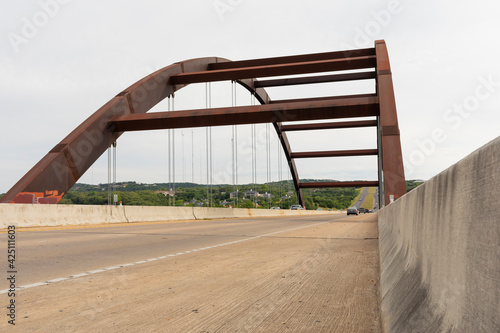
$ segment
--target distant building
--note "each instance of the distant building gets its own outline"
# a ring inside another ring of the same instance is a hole
[[[237,191],[233,191],[235,192],[230,192],[230,198],[236,198],[238,197],[238,193],[240,192]]]
[[[272,198],[275,196],[270,193],[267,193],[267,192],[261,195],[261,196],[266,199]]]
[[[257,197],[261,196],[258,191],[251,190],[249,191],[244,192],[244,196],[247,197]]]
[[[168,191],[155,191],[155,193],[160,193],[164,195],[165,196],[173,196],[175,195],[175,191],[171,189]]]

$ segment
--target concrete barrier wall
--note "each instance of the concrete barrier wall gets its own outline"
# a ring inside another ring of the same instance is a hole
[[[35,226],[75,225],[91,223],[106,223],[127,222],[124,207],[107,206],[77,205],[52,205],[30,204],[0,204],[0,228],[5,228],[9,225],[14,225],[22,227]]]
[[[382,324],[386,332],[500,332],[500,141],[499,137],[379,212],[379,237],[381,270]]]
[[[120,207],[125,211],[126,222],[150,222],[170,220],[194,220],[195,218],[192,207],[174,207],[152,206],[124,206]]]
[[[138,222],[170,221],[179,220],[195,220],[229,218],[264,217],[295,215],[332,214],[337,212],[319,211],[296,211],[284,210],[250,209],[174,207],[128,206],[103,206],[81,205],[42,205],[20,204],[0,204],[0,228],[5,228],[9,225],[14,225],[22,227],[43,226],[73,225],[107,223]]]

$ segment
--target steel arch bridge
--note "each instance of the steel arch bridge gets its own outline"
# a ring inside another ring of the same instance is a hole
[[[117,95],[94,113],[59,143],[44,157],[0,199],[0,203],[57,203],[97,159],[126,131],[250,124],[255,123],[272,123],[280,140],[292,177],[299,203],[304,206],[302,188],[378,186],[380,194],[380,207],[406,193],[406,189],[397,116],[390,65],[385,41],[377,40],[373,48],[240,61],[233,61],[216,57],[201,58],[175,63],[148,75]],[[192,83],[220,81],[234,80],[251,92],[261,105],[164,112],[146,113],[155,105],[178,90]],[[300,182],[295,163],[295,159],[324,157],[361,156],[378,155],[378,180],[342,182]],[[304,152],[293,152],[286,134],[290,131],[307,131],[323,129],[354,128],[377,127],[377,149]],[[376,83],[376,93],[367,94],[286,100],[271,100],[264,88],[269,87],[358,80],[374,79]],[[371,120],[324,122],[304,124],[283,124],[283,122],[348,118],[375,117]],[[290,78],[260,80],[256,78],[285,76],[294,75]],[[321,73],[343,71],[342,73],[311,76],[310,73]]]

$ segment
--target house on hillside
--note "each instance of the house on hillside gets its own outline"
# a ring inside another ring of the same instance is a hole
[[[250,190],[245,192],[244,193],[244,197],[252,198],[253,197],[258,197],[262,195],[258,192],[254,190]]]
[[[160,193],[167,197],[168,196],[173,196],[175,195],[175,191],[171,189],[168,191],[155,191],[155,193]]]

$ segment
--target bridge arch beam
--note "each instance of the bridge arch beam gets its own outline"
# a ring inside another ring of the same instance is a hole
[[[391,195],[395,200],[405,193],[403,168],[392,80],[385,41],[376,41],[375,48],[233,62],[223,58],[211,57],[188,60],[165,67],[145,77],[118,94],[87,119],[58,144],[1,198],[0,202],[23,203],[56,203],[123,132],[121,127],[124,122],[133,122],[138,116],[147,112],[159,102],[190,83],[229,80],[234,80],[251,92],[262,106],[247,110],[228,110],[228,116],[234,116],[234,112],[247,112],[248,122],[257,114],[262,115],[271,111],[272,117],[267,120],[273,123],[287,160],[300,204],[304,205],[301,187],[314,188],[314,184],[300,184],[294,157],[314,157],[318,154],[292,152],[285,130],[311,130],[326,127],[339,128],[372,126],[373,122],[346,122],[318,126],[282,125],[283,120],[324,119],[369,116],[378,116],[379,187],[388,189],[384,200],[388,202]],[[356,80],[375,79],[377,83],[377,94],[371,94],[282,101],[272,101],[263,87],[285,85]],[[359,69],[375,67],[375,72],[368,72],[258,81],[255,77],[264,77]],[[359,156],[362,151],[348,153],[325,152],[320,156]],[[346,184],[333,184],[318,183],[318,187],[345,187]],[[372,111],[375,102],[378,106],[376,112]],[[291,108],[296,113],[290,118]],[[362,186],[364,182],[354,182],[358,185]],[[373,181],[365,183],[374,185]]]

